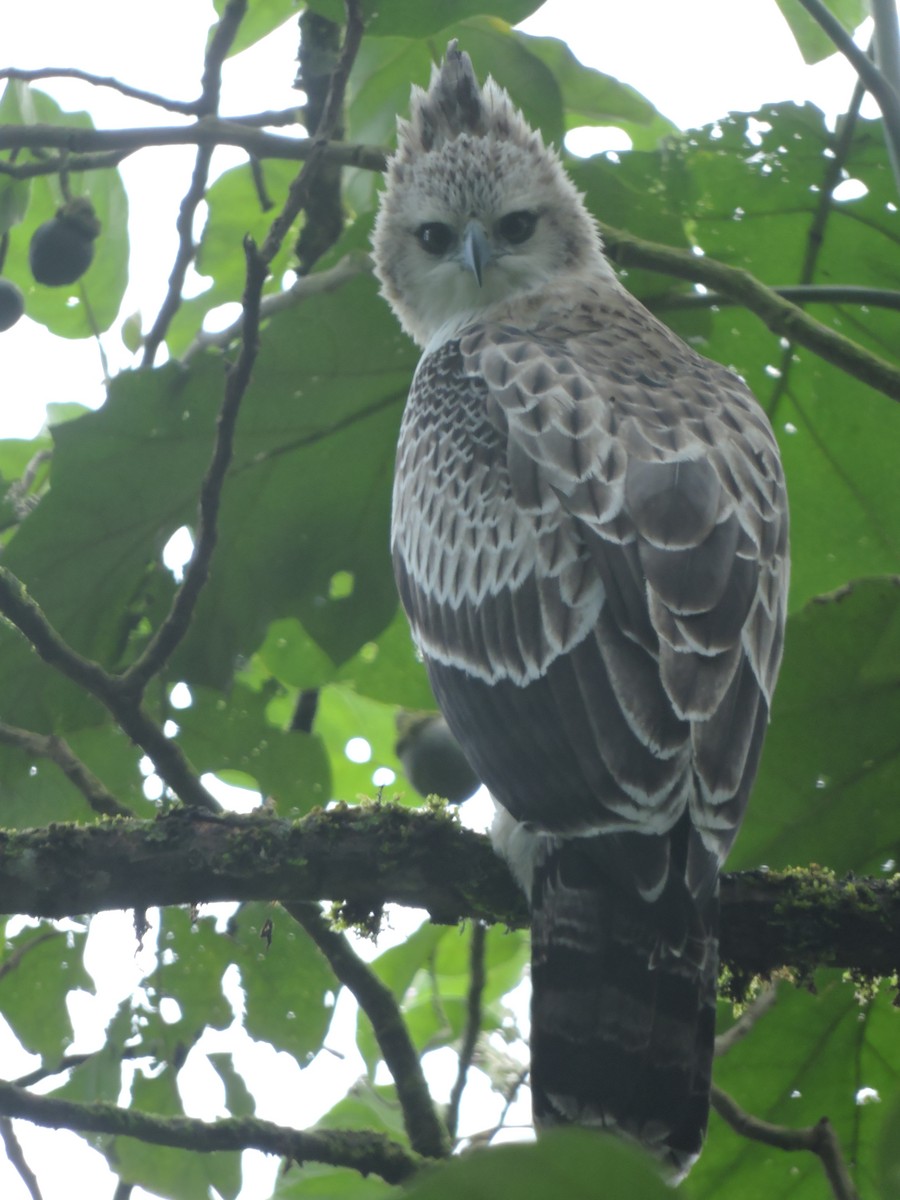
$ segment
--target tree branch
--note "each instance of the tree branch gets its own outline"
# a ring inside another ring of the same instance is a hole
[[[109,76],[102,76],[75,68],[67,67],[63,68],[53,67],[34,69],[11,68],[0,69],[0,79],[10,79],[28,83],[36,82],[44,79],[63,78],[81,81],[96,87],[109,88],[130,99],[134,99],[173,112],[189,116],[197,116],[199,101],[186,102],[170,99],[158,94],[133,87]]]
[[[819,1157],[836,1200],[859,1200],[859,1196],[851,1179],[836,1135],[830,1122],[824,1117],[814,1125],[806,1128],[794,1129],[769,1123],[745,1111],[723,1090],[713,1085],[711,1092],[711,1106],[736,1132],[742,1136],[782,1150],[790,1151],[805,1150]]]
[[[821,0],[799,0],[804,9],[817,22],[840,52],[847,58],[880,108],[883,119],[885,136],[892,164],[900,164],[900,95],[880,68],[853,40],[841,23]],[[896,10],[891,18],[896,24]]]
[[[749,309],[772,331],[812,350],[822,358],[894,399],[900,401],[900,368],[867,351],[856,343],[819,322],[777,294],[746,271],[688,252],[637,238],[623,231],[601,224],[600,229],[611,256],[619,266],[636,266],[701,283]]]
[[[214,147],[205,144],[198,149],[188,191],[182,199],[176,224],[179,240],[175,261],[169,279],[167,292],[155,321],[144,340],[143,367],[151,366],[171,322],[181,303],[186,276],[196,252],[193,230],[197,210],[205,196]],[[220,98],[222,65],[247,9],[247,0],[229,0],[209,42],[205,57],[200,98],[196,104],[200,116],[215,116]]]
[[[161,670],[188,631],[197,602],[208,577],[213,554],[218,538],[218,514],[227,471],[232,459],[235,431],[241,404],[249,382],[258,351],[261,293],[267,274],[267,267],[254,244],[248,239],[245,245],[247,269],[241,324],[241,348],[236,364],[228,373],[223,402],[217,418],[216,435],[211,460],[201,485],[197,537],[193,552],[168,614],[155,632],[143,653],[119,678],[120,686],[139,696],[151,678]]]
[[[280,313],[296,307],[312,297],[327,294],[336,290],[351,280],[371,272],[371,260],[367,253],[357,251],[347,255],[332,267],[312,274],[298,277],[294,283],[284,291],[263,296],[260,305],[260,322]],[[199,353],[212,347],[226,349],[233,344],[240,334],[243,324],[243,316],[230,326],[214,333],[206,333],[201,331],[182,356],[181,361],[186,365]]]
[[[185,804],[218,811],[219,805],[202,785],[180,748],[146,712],[129,689],[123,687],[120,680],[97,663],[80,655],[68,645],[47,619],[40,607],[28,593],[21,581],[0,565],[0,611],[25,636],[42,659],[97,699],[108,709],[127,736],[149,756],[161,778]]]
[[[32,758],[44,758],[54,763],[84,796],[93,811],[103,816],[134,816],[133,810],[119,802],[96,775],[76,756],[64,739],[56,735],[42,735],[0,722],[0,743],[17,746]]]
[[[314,153],[324,161],[376,171],[383,171],[387,152],[381,147],[340,142],[323,142],[317,138],[295,138],[271,133],[256,127],[259,116],[232,119],[206,116],[187,126],[157,126],[102,130],[38,124],[24,126],[12,125],[0,127],[0,149],[59,149],[71,157],[64,159],[70,170],[85,167],[73,156],[89,153],[116,154],[117,161],[143,149],[184,145],[216,146],[229,145],[239,147],[256,158],[305,161]],[[59,171],[61,158],[41,165],[0,162],[0,174],[22,178]]]
[[[349,989],[370,1021],[381,1052],[394,1080],[410,1142],[417,1153],[429,1158],[447,1157],[450,1148],[446,1129],[437,1112],[423,1073],[420,1059],[411,1039],[398,1002],[390,990],[355,952],[347,939],[329,925],[317,904],[287,904],[287,911],[298,921],[326,958],[341,983]]]
[[[204,1152],[255,1149],[297,1162],[314,1161],[351,1168],[365,1175],[375,1173],[393,1185],[412,1177],[421,1164],[417,1157],[386,1136],[370,1131],[342,1130],[311,1130],[302,1132],[253,1117],[229,1118],[210,1123],[186,1117],[161,1117],[105,1103],[82,1104],[36,1095],[8,1083],[0,1082],[0,1116],[26,1119],[40,1126],[137,1138],[148,1143]]]
[[[470,942],[470,979],[468,992],[466,1025],[459,1054],[459,1067],[449,1100],[446,1120],[451,1139],[456,1139],[460,1104],[474,1055],[481,1026],[482,1006],[482,995],[485,983],[485,956],[486,926],[481,922],[475,922],[472,926]]]
[[[816,303],[834,305],[847,304],[883,308],[900,311],[900,291],[851,285],[810,284],[772,286],[771,291],[785,300],[797,305]],[[701,293],[661,295],[644,302],[656,312],[699,308],[701,309],[734,306],[739,303],[737,299],[717,292],[709,291]]]
[[[42,1200],[40,1188],[36,1177],[28,1164],[9,1117],[0,1117],[0,1139],[3,1143],[9,1161],[19,1175],[22,1181],[33,1200]]]
[[[345,900],[354,907],[372,912],[387,901],[426,909],[436,923],[453,924],[467,917],[521,928],[529,923],[526,902],[485,837],[463,829],[447,814],[375,804],[314,812],[293,823],[263,814],[245,816],[178,809],[151,821],[119,819],[94,825],[58,824],[46,829],[0,832],[0,912],[52,918],[116,908],[135,908],[232,900],[279,900],[284,904],[325,899]],[[819,867],[782,872],[758,870],[723,876],[721,948],[724,963],[743,976],[764,975],[786,964],[805,972],[819,966],[846,967],[869,977],[894,976],[900,939],[900,879],[838,878]]]

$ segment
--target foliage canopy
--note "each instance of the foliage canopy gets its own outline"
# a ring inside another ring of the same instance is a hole
[[[744,375],[773,420],[785,459],[792,509],[793,572],[786,656],[750,817],[729,866],[781,870],[815,863],[836,872],[891,876],[899,847],[895,809],[900,781],[900,364],[897,352],[898,187],[881,122],[861,119],[856,96],[834,131],[815,107],[782,103],[681,132],[630,86],[582,66],[564,44],[515,31],[533,0],[473,0],[453,6],[400,0],[361,4],[364,29],[329,146],[317,156],[296,125],[303,112],[227,128],[215,109],[220,64],[298,14],[295,0],[217,0],[203,92],[182,140],[194,141],[207,217],[198,246],[181,245],[206,287],[187,299],[177,270],[168,314],[141,340],[126,322],[136,366],[113,377],[98,412],[61,403],[34,442],[0,441],[0,531],[3,575],[0,665],[0,853],[14,853],[14,830],[53,826],[65,857],[66,826],[130,814],[148,822],[178,799],[203,808],[203,774],[261,793],[280,818],[300,819],[325,803],[379,794],[377,768],[393,773],[384,798],[419,806],[394,746],[396,712],[434,707],[399,611],[386,549],[395,436],[416,354],[380,300],[365,257],[383,155],[413,83],[426,84],[433,57],[454,37],[556,143],[577,126],[614,126],[630,135],[632,151],[568,162],[632,291],[693,345]],[[273,1194],[280,1198],[406,1195],[434,1200],[453,1195],[590,1196],[599,1171],[618,1195],[661,1197],[662,1186],[623,1150],[573,1135],[526,1148],[506,1148],[416,1173],[421,1156],[443,1154],[448,1134],[411,1129],[416,1081],[378,1020],[401,1011],[414,1059],[450,1046],[512,1096],[519,1039],[506,998],[528,959],[522,932],[467,932],[429,923],[355,973],[312,908],[273,909],[260,899],[240,905],[225,927],[212,916],[169,907],[160,912],[155,968],[111,1020],[100,1052],[67,1060],[73,1033],[65,997],[94,985],[83,963],[89,921],[23,921],[10,913],[0,945],[0,1013],[40,1066],[13,1091],[0,1084],[0,1113],[81,1130],[124,1183],[179,1200],[239,1193],[241,1146],[257,1146],[309,1164],[282,1174]],[[154,154],[152,138],[105,137],[86,112],[65,112],[36,80],[10,70],[0,104],[0,228],[4,274],[24,291],[28,315],[55,338],[113,337],[127,280],[127,197],[116,166],[127,153]],[[900,1186],[899,1018],[888,980],[855,987],[827,960],[777,985],[777,1002],[717,1064],[716,1083],[759,1119],[795,1130],[829,1117],[860,1195],[887,1200]],[[178,1141],[179,1073],[203,1033],[239,1023],[255,1039],[306,1063],[322,1050],[340,982],[364,1000],[356,1038],[368,1074],[300,1142],[281,1140],[253,1118],[258,1104],[229,1051],[205,1052],[234,1122],[208,1143],[192,1124]],[[715,1115],[704,1155],[683,1190],[691,1197],[814,1199],[827,1187],[820,1158],[741,1137]],[[69,194],[90,197],[104,228],[90,270],[70,288],[39,288],[28,274],[28,239]],[[312,233],[343,162],[342,225],[308,273],[286,284],[299,229]],[[190,606],[162,551],[182,529],[212,555]],[[300,17],[306,41],[341,70],[331,22],[346,23],[339,0],[314,0]],[[236,391],[232,452],[204,513],[197,510],[225,437],[216,416]],[[206,315],[245,297],[245,334],[202,335]],[[801,46],[811,57],[823,53],[821,28],[783,0]],[[247,236],[267,254],[256,361],[252,258]],[[210,175],[214,144],[231,141],[248,152],[244,165]],[[56,1111],[29,1108],[21,1094],[50,1076]],[[300,200],[279,241],[269,230],[289,195]],[[350,761],[344,747],[357,736],[372,747],[369,762]],[[811,321],[776,304],[779,287],[801,303]],[[861,17],[860,3],[828,5],[849,25]],[[306,62],[310,102],[328,85]],[[128,1123],[132,1112],[162,1119],[159,1127]],[[155,366],[152,342],[165,343],[169,361]],[[745,271],[766,286],[748,300]],[[721,1001],[722,1030],[735,1021],[730,1002]],[[230,980],[238,978],[242,999],[235,1017]],[[14,575],[41,611],[23,606]],[[296,716],[314,695],[314,723]],[[395,1082],[374,1076],[388,1057]],[[65,644],[61,658],[40,613]],[[811,895],[810,921],[828,919]],[[198,896],[208,864],[196,862]]]

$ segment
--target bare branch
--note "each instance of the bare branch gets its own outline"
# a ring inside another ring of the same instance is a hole
[[[747,1006],[732,1026],[715,1039],[715,1057],[722,1057],[749,1034],[759,1021],[774,1005],[777,999],[777,989],[770,985],[763,988]]]
[[[900,311],[900,291],[851,285],[799,284],[795,285],[774,286],[770,289],[783,299],[799,306],[807,304],[856,305]],[[689,309],[718,308],[737,305],[739,301],[729,296],[710,291],[702,293],[664,295],[644,301],[654,312]]]
[[[71,67],[49,67],[29,70],[11,67],[0,69],[0,79],[10,79],[30,83],[45,79],[62,78],[78,80],[94,86],[112,89],[129,98],[184,115],[192,116],[198,113],[198,101],[187,102],[171,99],[158,94],[133,87],[109,76],[102,76]]]
[[[420,1060],[395,997],[374,972],[356,953],[347,939],[332,928],[317,904],[294,904],[286,905],[288,911],[303,927],[327,959],[339,981],[353,994],[371,1024],[381,1052],[394,1080],[410,1142],[417,1153],[430,1158],[445,1158],[450,1150],[446,1129],[438,1114],[423,1074]]]
[[[76,756],[66,741],[59,736],[39,734],[0,722],[0,742],[16,746],[33,758],[43,758],[53,762],[84,796],[91,808],[98,814],[108,816],[134,816],[133,810],[119,802],[96,775]]]
[[[459,1055],[458,1073],[451,1092],[446,1119],[448,1129],[451,1139],[456,1139],[460,1103],[474,1055],[481,1026],[481,1004],[485,981],[485,952],[486,926],[479,921],[472,925],[470,945],[470,979],[468,992],[466,1025]]]
[[[688,252],[637,238],[623,231],[601,224],[600,228],[613,260],[620,266],[637,266],[701,283],[748,308],[773,332],[808,348],[824,359],[893,399],[900,400],[900,369],[816,320],[799,308],[781,297],[746,271]]]
[[[0,1137],[4,1145],[9,1162],[17,1172],[33,1200],[42,1200],[40,1188],[36,1177],[28,1164],[21,1146],[15,1134],[11,1120],[7,1117],[0,1117]]]
[[[338,142],[323,142],[317,138],[296,138],[270,133],[249,123],[261,118],[228,119],[206,116],[189,125],[170,127],[158,126],[103,130],[37,124],[25,126],[12,125],[0,127],[0,149],[59,149],[72,157],[55,159],[51,165],[54,172],[65,162],[71,170],[85,168],[75,156],[90,153],[116,154],[117,160],[144,149],[182,145],[216,146],[221,145],[237,146],[256,158],[305,161],[314,153],[323,161],[375,171],[383,171],[387,153],[382,147]],[[31,164],[0,163],[0,173],[17,179],[47,173],[43,166],[34,170]]]
[[[857,46],[848,32],[821,0],[799,0],[803,7],[825,32],[837,49],[846,57],[878,104],[882,114],[886,139],[891,160],[895,167],[900,161],[900,95],[880,68],[861,48]],[[896,9],[892,18],[896,24]]]
[[[308,275],[300,277],[285,291],[264,296],[260,304],[260,321],[298,306],[312,297],[327,294],[336,290],[353,279],[371,272],[371,260],[367,253],[355,252],[346,256],[331,268]],[[240,334],[244,321],[243,316],[225,329],[212,333],[201,332],[185,352],[181,360],[186,365],[198,354],[209,348],[225,349],[233,343]]]
[[[219,805],[202,785],[179,747],[145,711],[129,689],[97,663],[84,657],[71,648],[49,622],[40,607],[28,593],[21,581],[0,565],[0,611],[25,636],[42,659],[100,701],[114,717],[124,732],[149,756],[161,778],[185,804],[218,811]]]
[[[205,195],[214,148],[211,144],[200,147],[196,156],[190,185],[181,203],[176,224],[179,241],[175,262],[169,279],[167,292],[155,321],[145,338],[142,365],[146,367],[152,364],[174,316],[180,306],[187,272],[196,252],[193,230],[197,210]],[[246,12],[247,0],[229,0],[207,48],[198,111],[201,116],[215,116],[219,104],[222,65]]]
[[[711,1106],[736,1132],[742,1136],[785,1151],[806,1150],[819,1157],[836,1200],[860,1200],[844,1160],[839,1143],[831,1123],[824,1117],[813,1126],[795,1129],[766,1122],[743,1110],[734,1099],[714,1084],[711,1091]]]
[[[120,677],[121,686],[139,696],[150,679],[160,671],[188,631],[198,599],[206,582],[218,536],[217,524],[219,508],[226,475],[233,456],[234,437],[241,404],[249,383],[258,348],[261,292],[268,270],[253,242],[248,238],[245,244],[247,270],[243,304],[241,349],[237,362],[227,375],[224,399],[218,417],[212,457],[201,485],[197,537],[193,552],[168,614],[151,639],[143,653]]]
[[[46,1127],[133,1137],[149,1143],[203,1152],[256,1149],[297,1162],[314,1161],[354,1169],[365,1175],[373,1173],[394,1184],[410,1178],[420,1166],[419,1159],[386,1136],[369,1131],[341,1130],[299,1131],[253,1117],[229,1118],[210,1123],[186,1117],[161,1117],[105,1103],[81,1104],[33,1094],[12,1084],[0,1082],[0,1116],[21,1118]]]

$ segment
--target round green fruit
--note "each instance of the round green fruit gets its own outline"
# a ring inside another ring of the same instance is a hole
[[[100,231],[100,224],[88,199],[79,197],[60,208],[55,217],[41,225],[32,236],[29,249],[29,261],[32,273],[37,283],[47,286],[65,286],[76,282],[88,268],[94,255],[94,242]]]
[[[0,332],[10,329],[23,315],[25,307],[23,295],[19,288],[9,280],[0,277]]]

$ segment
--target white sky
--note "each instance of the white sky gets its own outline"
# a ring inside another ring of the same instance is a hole
[[[551,0],[524,26],[530,33],[564,37],[584,61],[633,85],[682,127],[706,123],[734,109],[754,109],[771,100],[811,100],[832,114],[842,111],[854,83],[849,67],[836,57],[814,68],[805,67],[773,0],[728,5],[720,0],[634,0],[628,4],[588,4],[583,0]],[[8,64],[23,67],[70,65],[185,98],[195,96],[212,5],[204,0],[158,0],[151,6],[131,0],[45,0],[17,4],[15,21],[5,23],[3,53]],[[40,428],[48,401],[100,402],[102,379],[97,348],[90,342],[64,342],[25,319],[0,338],[6,401],[0,411],[0,437],[32,437]],[[121,316],[141,309],[145,328],[154,320],[175,250],[174,217],[191,169],[191,150],[148,151],[125,161],[123,171],[131,205],[132,283]],[[112,914],[96,918],[89,967],[98,982],[99,999],[79,993],[70,1004],[79,1036],[73,1050],[90,1050],[102,1044],[104,1026],[119,999],[138,986],[142,972],[153,966],[150,954],[136,956],[128,917]],[[310,1119],[298,1107],[272,1104],[272,1096],[316,1095],[327,1108],[361,1071],[360,1061],[331,1058],[302,1075],[283,1055],[266,1054],[239,1039],[238,1065],[270,1100],[259,1115],[290,1123]],[[71,1133],[44,1134],[19,1121],[16,1128],[47,1200],[112,1197],[114,1182],[102,1159]],[[298,103],[293,81],[296,31],[290,26],[226,67],[222,111],[227,114],[283,108]],[[65,108],[90,108],[98,125],[169,123],[171,117],[104,91],[62,81],[42,84]],[[0,1077],[12,1078],[34,1067],[0,1020]],[[200,1071],[191,1090],[190,1113],[208,1118],[218,1115],[221,1090]],[[266,1197],[276,1164],[260,1155],[240,1200]],[[29,1200],[24,1184],[0,1153],[0,1195],[6,1200]],[[130,364],[116,327],[103,338],[113,369]],[[240,156],[230,153],[221,155],[221,167],[231,166]],[[469,1104],[477,1127],[478,1096]],[[218,1034],[208,1049],[225,1048]],[[345,1022],[353,1022],[352,1008],[345,1007]]]

